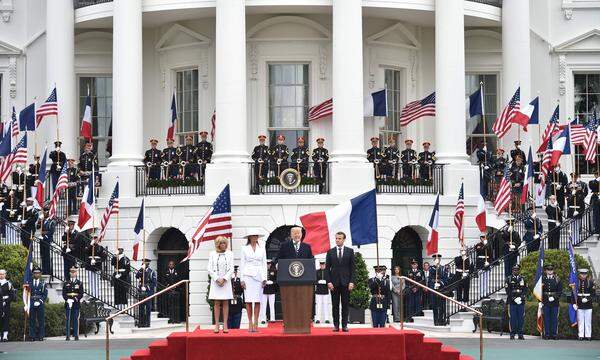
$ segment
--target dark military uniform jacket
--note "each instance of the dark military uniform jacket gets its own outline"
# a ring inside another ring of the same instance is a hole
[[[294,166],[295,166],[299,163],[304,164],[308,164],[309,158],[309,152],[307,147],[305,146],[298,146],[292,150],[291,160]]]
[[[427,151],[423,151],[418,154],[418,163],[422,166],[433,164],[435,163],[435,152]]]
[[[521,304],[525,304],[525,296],[527,293],[528,288],[527,287],[524,278],[520,275],[512,275],[507,277],[505,283],[507,296],[507,300],[509,304],[520,305],[515,302],[515,299],[520,298],[521,300]]]
[[[559,278],[555,275],[548,277],[545,273],[542,277],[542,301],[544,306],[557,307],[559,306],[559,299],[562,293],[562,283]]]
[[[93,152],[83,152],[80,156],[79,161],[78,168],[79,166],[79,171],[84,172],[91,172],[93,168],[94,169],[98,169],[98,160],[96,154]]]
[[[576,288],[577,300],[576,302],[579,309],[592,309],[595,295],[595,289],[594,282],[589,279],[582,280],[578,279],[579,284]]]
[[[493,163],[494,175],[499,177],[503,176],[504,171],[506,166],[506,159],[504,156],[500,156],[496,154],[493,159]]]
[[[486,244],[480,241],[474,247],[477,258],[476,263],[476,267],[478,270],[485,269],[489,268],[489,264],[492,258],[492,252],[491,248],[490,243]],[[486,266],[486,262],[488,263]]]
[[[367,157],[368,161],[374,163],[381,162],[384,158],[384,154],[380,147],[373,147],[367,150]]]
[[[277,144],[270,149],[271,159],[275,166],[277,165],[278,159],[280,163],[281,164],[287,164],[289,155],[289,151],[286,145],[284,144]]]
[[[371,295],[370,306],[370,311],[385,310],[389,309],[390,297],[390,284],[388,279],[384,277],[385,278],[379,279],[375,277],[369,279],[368,283]]]
[[[407,275],[408,278],[422,284],[423,285],[427,286],[427,280],[423,271],[418,269],[410,269]],[[421,288],[409,282],[406,282],[405,287],[412,290],[414,292],[419,291]]]
[[[168,147],[164,149],[163,148],[161,158],[163,162],[167,162],[167,165],[178,163],[179,161],[178,154],[177,156],[178,149],[174,147]]]
[[[318,163],[327,163],[329,159],[329,156],[328,151],[326,148],[322,148],[316,147],[318,148],[313,149],[312,158],[313,162]]]
[[[327,286],[326,279],[326,270],[320,269],[318,269],[316,275],[317,281],[315,287],[315,294],[320,295],[327,295],[329,294],[329,290]]]
[[[417,160],[417,155],[415,150],[413,149],[406,149],[401,152],[401,159],[402,163],[407,164],[413,162]]]
[[[165,271],[164,278],[164,283],[165,287],[168,287],[177,283],[180,279],[179,275],[176,269],[168,269],[168,267]]]
[[[458,256],[454,258],[455,264],[455,275],[453,281],[454,282],[458,281],[469,275],[473,270],[473,264],[472,266],[471,261],[468,256],[466,259],[463,259],[462,256]]]
[[[144,164],[147,165],[149,164],[154,165],[160,165],[161,161],[161,154],[160,150],[150,148],[152,149],[148,149],[145,153],[144,160]]]
[[[35,286],[36,279],[31,279],[29,284],[30,294],[30,309],[33,309],[35,307],[34,305],[35,301],[40,303],[39,307],[44,306],[44,302],[47,300],[48,292],[45,281],[41,278],[36,281],[38,281],[38,285]]]
[[[6,280],[3,284],[0,284],[0,313],[6,310],[3,310],[10,306],[11,302],[16,300],[16,289],[12,285],[10,281]]]
[[[210,142],[203,140],[205,141],[200,141],[197,146],[196,151],[197,159],[202,161],[204,163],[210,163],[211,161],[212,156],[213,152],[213,146]]]
[[[511,238],[511,232],[506,229],[501,232],[501,236],[504,242],[503,249],[505,255],[510,253],[516,256],[518,253],[518,249],[521,244],[521,240],[520,236],[517,231],[513,230]],[[511,242],[514,247],[512,250],[510,248]]]
[[[187,163],[196,163],[197,159],[196,147],[193,145],[184,145],[179,148],[179,159],[180,161],[184,161]]]
[[[396,164],[399,162],[399,156],[400,152],[396,145],[392,146],[388,146],[384,151],[384,156],[386,160],[387,163],[391,165]]]
[[[230,300],[229,309],[229,314],[236,314],[241,313],[242,309],[244,305],[244,291],[241,284],[241,280],[238,276],[231,279],[232,283],[233,299]]]
[[[278,290],[277,277],[277,272],[275,268],[276,267],[272,267],[268,269],[267,278],[267,282],[263,290],[263,294],[276,294],[277,290]]]
[[[517,155],[520,155],[522,160],[527,162],[527,158],[525,157],[525,153],[520,149],[516,148],[510,151],[510,155],[513,162],[516,160]]]
[[[63,283],[62,295],[65,302],[65,307],[69,307],[67,301],[68,299],[74,300],[73,304],[73,308],[78,308],[84,293],[83,288],[83,283],[78,279],[70,279]]]
[[[258,160],[260,160],[264,163],[268,162],[269,156],[269,149],[267,145],[258,145],[254,147],[252,155],[252,159],[257,163],[261,162]]]
[[[114,267],[115,271],[115,276],[117,272],[117,258],[118,260],[118,273],[120,274],[119,279],[123,281],[128,282],[130,281],[129,277],[130,273],[130,261],[128,257],[123,255],[119,259],[118,255],[117,255],[112,258],[112,264],[110,264]]]
[[[553,171],[548,174],[546,182],[547,186],[546,189],[546,197],[556,194],[558,200],[564,196],[565,187],[567,186],[568,182],[567,177],[564,172],[560,171]]]
[[[59,173],[66,164],[67,159],[66,158],[66,154],[62,151],[57,151],[55,150],[50,153],[49,157],[52,161],[51,167],[50,168],[50,172],[53,173]]]

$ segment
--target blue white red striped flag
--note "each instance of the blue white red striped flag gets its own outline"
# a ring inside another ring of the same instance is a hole
[[[525,173],[525,177],[521,194],[520,203],[525,204],[528,196],[530,187],[534,185],[534,169],[532,151],[531,146],[529,149]]]
[[[428,224],[429,233],[426,246],[427,254],[429,256],[438,253],[438,245],[439,235],[438,231],[439,221],[439,194],[437,194],[436,200],[433,208],[429,223]]]
[[[145,207],[144,204],[144,199],[143,199],[140,207],[140,211],[134,228],[135,237],[132,252],[132,259],[136,261],[144,259],[139,259],[139,245],[145,241],[144,218]]]
[[[176,93],[177,92],[173,91],[171,105],[171,117],[168,129],[167,134],[166,140],[172,140],[174,139],[174,135],[177,117],[177,110]]]

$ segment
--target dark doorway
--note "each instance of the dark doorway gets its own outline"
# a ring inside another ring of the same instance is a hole
[[[158,282],[164,285],[166,281],[167,268],[169,261],[174,261],[176,270],[179,276],[179,280],[189,279],[189,260],[181,264],[181,260],[187,255],[188,247],[188,241],[184,234],[179,230],[175,228],[169,228],[163,234],[158,242],[157,253],[157,262],[156,269]],[[185,297],[183,296],[185,287],[181,287],[175,296],[168,297],[167,295],[163,296],[159,300],[159,312],[161,316],[168,317],[175,317],[176,323],[185,318]],[[176,304],[171,304],[174,300],[177,304],[178,316],[168,316],[173,312],[169,308]]]
[[[422,242],[420,237],[414,229],[410,227],[404,227],[396,233],[392,242],[393,257],[391,267],[400,266],[403,274],[405,276],[410,268],[411,259],[415,259],[419,262],[419,266],[422,270]]]

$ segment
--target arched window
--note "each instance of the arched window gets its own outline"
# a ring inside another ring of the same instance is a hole
[[[404,227],[396,233],[392,242],[392,249],[393,253],[392,264],[392,268],[395,266],[400,266],[403,274],[405,275],[410,268],[411,259],[416,259],[419,263],[419,267],[422,268],[422,241],[420,236],[414,228],[410,227]]]

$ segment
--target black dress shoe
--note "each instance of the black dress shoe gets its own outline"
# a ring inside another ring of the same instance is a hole
[[[578,337],[579,342],[580,341],[583,341],[585,339],[581,337]]]
[[[520,340],[525,340],[525,339],[523,335],[519,335],[518,338]]]
[[[339,332],[339,328],[338,327],[334,327],[332,331],[335,332]]]
[[[79,341],[79,337],[77,336],[75,336],[74,339],[75,341]]]
[[[510,340],[514,340],[515,338],[515,336],[514,335],[510,335]]]
[[[320,321],[318,320],[315,321],[316,324],[320,324]]]
[[[65,339],[65,341],[70,341],[70,337],[68,335]]]
[[[347,327],[343,327],[342,330],[342,332],[349,332],[349,329]]]
[[[331,321],[327,320],[326,319],[325,324],[329,324],[330,322]]]

